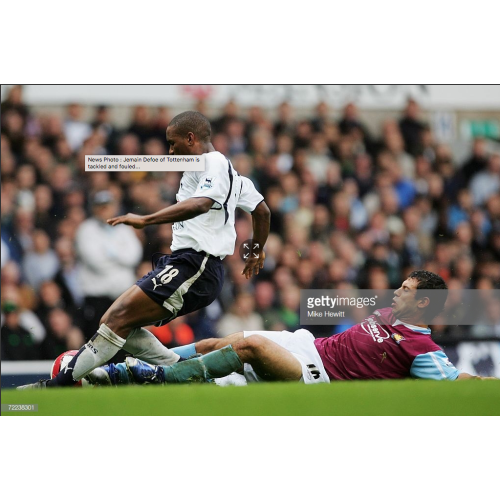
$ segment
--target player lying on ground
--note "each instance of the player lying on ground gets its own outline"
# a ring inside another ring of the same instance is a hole
[[[104,367],[95,376],[95,381],[105,383],[182,383],[194,381],[208,381],[237,372],[242,372],[248,381],[302,381],[307,384],[337,380],[414,378],[448,380],[491,377],[475,377],[466,373],[460,373],[452,364],[438,345],[433,342],[428,322],[443,310],[447,295],[445,282],[436,274],[426,271],[414,271],[395,292],[392,307],[378,310],[362,322],[339,334],[317,339],[308,331],[303,329],[293,332],[239,332],[222,339],[209,339],[177,349],[178,354],[185,357],[198,353],[202,356],[167,366],[153,366],[133,358],[127,358],[126,363]],[[433,304],[425,292],[431,289],[443,290],[443,294],[433,298]]]
[[[43,388],[57,386],[71,386],[110,359],[121,349],[148,362],[167,365],[180,359],[176,353],[165,348],[144,326],[160,322],[163,324],[177,317],[207,306],[219,295],[224,279],[223,259],[226,255],[233,254],[236,237],[235,225],[235,211],[238,207],[252,214],[253,243],[259,246],[246,261],[242,273],[248,279],[262,268],[265,257],[263,249],[269,233],[270,211],[251,181],[236,172],[228,159],[214,149],[210,141],[211,129],[207,118],[196,112],[186,112],[174,117],[166,132],[172,155],[204,155],[206,167],[204,172],[184,172],[176,198],[178,203],[147,216],[129,214],[108,220],[109,225],[124,224],[139,228],[152,224],[173,223],[172,255],[163,255],[157,260],[154,270],[142,278],[115,301],[103,316],[98,330],[88,343],[81,348],[65,369],[54,378],[23,386],[18,389]]]

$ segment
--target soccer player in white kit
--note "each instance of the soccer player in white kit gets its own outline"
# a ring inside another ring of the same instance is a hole
[[[253,253],[246,261],[242,273],[248,279],[262,268],[265,257],[263,249],[269,233],[270,212],[262,196],[255,188],[251,180],[238,174],[228,159],[214,149],[210,141],[211,129],[208,119],[200,113],[189,111],[175,116],[166,130],[171,155],[205,155],[206,168],[204,172],[185,172],[182,176],[176,204],[150,215],[127,214],[107,220],[110,225],[125,224],[139,229],[152,224],[173,223],[172,254],[163,256],[156,261],[155,268],[119,297],[102,317],[99,329],[89,342],[83,346],[64,370],[51,380],[42,380],[19,389],[74,385],[95,368],[104,364],[122,349],[149,363],[168,365],[176,363],[181,357],[162,345],[144,326],[160,322],[167,322],[177,317],[207,306],[219,295],[224,279],[222,259],[233,252],[236,236],[234,224],[236,207],[251,213],[253,225]]]

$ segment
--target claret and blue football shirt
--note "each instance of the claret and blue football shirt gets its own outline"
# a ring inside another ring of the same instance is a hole
[[[372,379],[388,379],[409,377],[440,380],[454,380],[459,376],[459,372],[442,350],[431,338],[431,329],[403,323],[395,318],[390,307],[376,311],[362,322],[339,334],[315,340],[315,345],[323,362],[325,369],[331,380]]]

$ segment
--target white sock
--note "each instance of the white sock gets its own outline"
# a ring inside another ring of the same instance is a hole
[[[123,349],[129,352],[137,358],[141,360],[152,364],[169,366],[175,364],[180,358],[180,356],[166,347],[149,331],[143,328],[137,328],[132,331],[127,338]]]
[[[104,364],[116,354],[125,344],[125,340],[117,335],[108,327],[102,323],[97,332],[97,336],[85,344],[84,349],[78,357],[74,366],[72,376],[75,381],[78,381],[89,373],[95,368]]]

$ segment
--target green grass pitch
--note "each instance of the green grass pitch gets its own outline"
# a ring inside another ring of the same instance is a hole
[[[173,386],[133,386],[114,388],[74,388],[33,391],[2,390],[1,396],[2,404],[38,404],[38,412],[21,413],[26,416],[45,415],[111,415],[226,416],[292,415],[297,416],[405,415],[412,416],[435,416],[448,415],[485,416],[500,415],[500,381],[473,381],[447,382],[404,380],[386,381],[364,381],[342,382],[309,386],[298,383],[277,383],[255,384],[244,387],[220,387],[209,384],[200,384]],[[2,415],[19,415],[20,413],[2,411]]]

